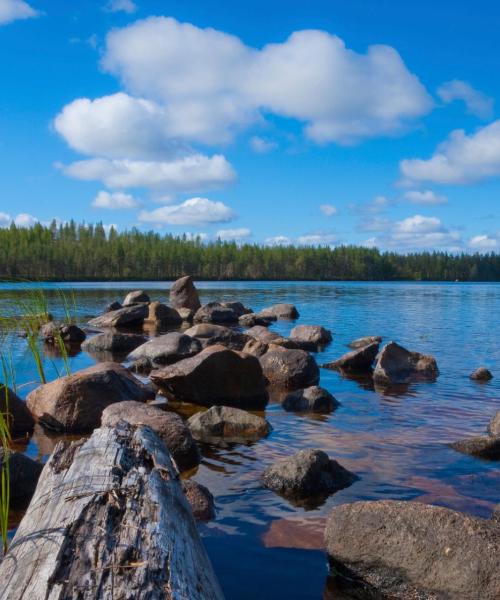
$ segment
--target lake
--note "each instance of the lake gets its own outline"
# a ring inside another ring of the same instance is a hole
[[[319,364],[333,360],[348,351],[347,343],[364,335],[382,335],[384,343],[393,339],[409,349],[435,355],[441,374],[435,383],[416,384],[394,395],[365,384],[347,379],[332,371],[321,369],[321,382],[342,404],[331,415],[300,415],[284,412],[278,403],[270,403],[264,413],[274,429],[269,437],[253,444],[202,445],[203,460],[194,477],[215,495],[217,514],[215,521],[199,526],[208,552],[228,600],[321,599],[327,575],[327,561],[321,548],[324,519],[333,505],[364,499],[420,500],[487,518],[500,498],[500,471],[497,463],[484,461],[455,452],[446,445],[462,437],[483,433],[492,415],[500,408],[499,336],[500,284],[435,283],[199,282],[201,302],[238,300],[256,310],[280,302],[295,303],[301,314],[297,323],[322,325],[333,332],[333,342],[316,357]],[[331,495],[323,505],[306,510],[261,487],[258,479],[265,467],[277,459],[308,447],[320,448],[361,478],[350,487]],[[145,289],[153,299],[168,301],[168,283],[116,283],[30,284],[43,287],[56,304],[58,300],[57,288],[76,291],[78,321],[82,323],[101,312],[105,305],[134,289]],[[20,397],[36,387],[37,374],[24,339],[12,334],[7,339],[15,363]],[[0,287],[0,315],[18,315],[20,303],[29,286],[3,283]],[[44,461],[56,442],[37,427],[34,437],[21,449],[36,459]],[[468,374],[482,364],[496,375],[492,381],[482,384],[469,380]],[[95,362],[85,352],[70,358],[72,372]],[[64,369],[60,358],[47,356],[46,367],[51,378]],[[277,321],[270,329],[287,336],[295,322]],[[13,527],[20,515],[12,515]]]

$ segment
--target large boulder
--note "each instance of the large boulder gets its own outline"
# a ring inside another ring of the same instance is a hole
[[[152,371],[150,375],[152,381],[157,385],[170,397],[178,401],[183,401],[205,406],[220,405],[226,405],[247,408],[257,408],[265,406],[268,400],[261,366],[258,359],[253,356],[230,350],[220,345],[215,345],[208,347],[196,355],[159,370]]]
[[[216,442],[222,439],[225,441],[248,441],[256,440],[267,435],[270,431],[271,427],[267,421],[263,418],[240,409],[226,406],[213,406],[206,411],[197,413],[189,418],[188,424],[194,437],[203,441],[212,442]]]
[[[72,345],[77,345],[82,343],[86,339],[86,335],[84,331],[76,325],[72,324],[58,323],[54,321],[49,321],[40,328],[40,335],[44,342],[48,344],[57,344],[58,340],[62,340],[65,344]]]
[[[318,386],[311,386],[306,388],[297,390],[286,395],[282,402],[282,406],[286,411],[293,412],[305,412],[328,413],[337,408],[341,404],[326,390]]]
[[[0,447],[0,467],[2,467],[6,459],[8,459],[8,464],[11,502],[14,506],[18,504],[25,504],[29,502],[36,488],[39,476],[43,468],[41,464],[33,460],[22,453]]]
[[[195,313],[196,312],[191,309],[187,308],[178,308],[176,309],[179,315],[184,322],[192,322]]]
[[[114,301],[110,303],[105,307],[104,312],[109,312],[117,310],[123,307],[121,303],[117,301]]]
[[[488,460],[500,460],[500,436],[488,436],[486,435],[467,438],[450,444],[450,447],[459,452],[483,459]]]
[[[301,348],[305,350],[316,351],[321,349],[332,341],[332,335],[330,331],[321,326],[313,325],[298,325],[291,330],[290,339],[294,342]]]
[[[110,311],[90,320],[89,323],[91,326],[99,328],[104,327],[121,327],[125,326],[130,327],[141,327],[143,324],[149,313],[148,304],[135,304],[137,305],[128,306],[114,311]]]
[[[191,507],[195,519],[199,521],[209,521],[215,517],[215,505],[214,498],[210,491],[203,485],[191,479],[181,481],[183,491]]]
[[[365,346],[352,350],[333,362],[322,365],[324,368],[336,370],[348,373],[363,373],[370,372],[374,361],[379,350],[379,342],[374,342]]]
[[[280,346],[291,349],[298,349],[299,347],[295,342],[276,333],[268,330],[266,326],[256,325],[245,331],[245,334],[265,344],[273,344],[277,346]]]
[[[319,369],[313,357],[304,350],[280,348],[281,349],[270,350],[259,359],[265,377],[268,383],[273,386],[289,389],[297,389],[319,384]]]
[[[252,314],[253,313],[252,309],[248,308],[238,301],[233,301],[229,302],[222,302],[221,305],[234,311],[238,316],[238,318],[244,315]]]
[[[270,316],[262,316],[258,314],[254,313],[247,313],[240,316],[238,320],[240,326],[245,327],[252,327],[256,325],[267,327],[277,319]]]
[[[212,302],[202,306],[196,312],[193,319],[195,323],[237,323],[240,315],[238,313],[234,308],[229,307],[217,302]]]
[[[299,313],[296,307],[292,304],[277,304],[270,307],[265,308],[258,313],[261,316],[269,316],[274,317],[277,319],[286,319],[293,320],[299,318]]]
[[[298,452],[292,456],[280,459],[265,470],[262,478],[264,486],[286,497],[295,498],[303,498],[328,495],[336,491],[346,488],[356,481],[357,477],[334,460],[330,459],[326,453],[317,449],[306,449]]]
[[[202,350],[202,346],[198,340],[180,332],[171,332],[151,339],[135,349],[128,355],[127,359],[131,361],[141,361],[141,367],[143,370],[146,366],[150,368],[157,368],[165,365],[172,364],[186,358],[193,356]]]
[[[264,355],[269,349],[268,345],[254,338],[250,338],[245,345],[242,350],[245,353],[250,354],[254,356],[260,357]]]
[[[229,327],[208,323],[201,323],[191,327],[183,332],[190,336],[199,340],[203,348],[212,345],[220,344],[234,350],[242,350],[249,339],[247,335]]]
[[[2,413],[9,429],[10,434],[13,439],[31,434],[34,428],[35,422],[25,402],[10,388],[0,384],[0,413]]]
[[[200,461],[200,453],[189,429],[180,416],[175,413],[163,410],[156,406],[134,401],[125,401],[109,405],[102,413],[101,425],[115,427],[119,421],[123,420],[133,425],[147,425],[156,432],[163,441],[177,464],[179,471],[189,470],[197,466]]]
[[[82,350],[92,353],[101,353],[108,352],[112,354],[127,354],[139,346],[145,343],[147,339],[145,336],[137,334],[129,334],[111,331],[98,334],[86,340],[82,345]]]
[[[482,382],[488,381],[492,379],[493,377],[492,373],[485,367],[483,366],[478,368],[473,372],[469,375],[470,379]]]
[[[161,328],[162,327],[181,325],[182,321],[184,321],[177,310],[158,301],[154,301],[149,304],[147,316],[143,324]]]
[[[365,501],[339,505],[333,508],[328,518],[325,534],[327,552],[335,570],[348,586],[357,587],[360,594],[353,597],[374,598],[441,600],[492,600],[500,598],[500,529],[496,523],[468,516],[449,509],[416,502],[385,501]]]
[[[27,398],[27,405],[35,419],[48,428],[60,431],[79,433],[89,432],[100,425],[102,412],[108,405],[126,400],[135,400],[144,402],[155,397],[154,392],[147,386],[142,383],[118,363],[104,362],[85,369],[40,386],[29,394]]]
[[[358,338],[349,343],[348,346],[354,349],[360,348],[376,342],[380,344],[382,340],[382,336],[367,336]]]
[[[201,306],[197,290],[194,284],[191,276],[185,276],[174,282],[170,288],[170,302],[171,306],[177,309],[186,308],[196,312]]]
[[[439,372],[435,358],[429,355],[424,355],[417,352],[409,351],[393,341],[384,346],[378,355],[373,375],[374,381],[380,385],[403,384],[419,381],[434,381],[439,374]]]
[[[122,304],[125,307],[140,303],[150,303],[150,297],[144,291],[140,290],[136,290],[127,294]]]
[[[500,436],[500,409],[493,417],[490,422],[487,429],[489,435],[494,436]]]

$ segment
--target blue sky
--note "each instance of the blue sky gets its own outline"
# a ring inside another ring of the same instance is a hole
[[[500,248],[499,192],[500,162],[500,79],[498,75],[500,52],[500,11],[493,1],[427,1],[414,4],[392,0],[224,2],[220,1],[88,0],[84,2],[0,0],[0,42],[2,86],[0,97],[0,226],[57,220],[101,221],[123,230],[132,227],[264,243],[332,244],[356,243],[404,252],[425,249],[489,251]]]

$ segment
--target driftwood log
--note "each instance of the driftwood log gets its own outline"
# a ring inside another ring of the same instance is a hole
[[[222,600],[223,596],[198,532],[190,507],[182,491],[177,471],[162,441],[152,430],[144,426],[135,428],[121,421],[116,427],[96,429],[89,439],[66,445],[58,444],[43,470],[35,494],[6,555],[0,565],[0,600],[135,599]]]

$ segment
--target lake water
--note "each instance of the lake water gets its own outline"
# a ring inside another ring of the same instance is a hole
[[[212,522],[200,527],[207,550],[228,600],[321,599],[327,575],[327,563],[322,547],[323,521],[333,505],[364,499],[389,499],[420,500],[487,518],[500,498],[500,470],[497,462],[487,462],[460,454],[447,447],[447,443],[466,436],[483,433],[491,416],[500,408],[499,336],[500,284],[384,283],[213,282],[197,284],[203,303],[216,300],[239,300],[256,310],[282,301],[296,304],[300,312],[299,324],[320,324],[333,331],[334,341],[316,357],[319,364],[335,359],[348,350],[345,344],[362,335],[377,335],[436,357],[441,375],[435,383],[417,384],[398,394],[390,394],[339,376],[336,372],[321,369],[321,383],[342,403],[339,409],[327,416],[296,415],[284,412],[278,403],[270,403],[264,413],[274,429],[269,437],[251,445],[202,446],[203,461],[193,477],[210,489],[216,498],[217,518]],[[265,467],[277,459],[309,446],[322,449],[361,478],[350,487],[329,497],[322,506],[304,510],[260,486],[259,477]],[[100,312],[107,303],[122,298],[127,290],[146,289],[154,299],[168,300],[168,283],[115,283],[40,284],[57,304],[57,288],[76,290],[78,320],[82,323]],[[36,386],[37,375],[24,340],[12,335],[8,340],[12,351],[22,398]],[[0,283],[0,315],[17,314],[26,287]],[[37,428],[34,436],[23,450],[36,459],[45,461],[55,442]],[[497,377],[482,385],[468,379],[468,374],[481,364],[490,368]],[[70,359],[72,372],[95,362],[82,352]],[[47,372],[54,378],[63,365],[58,357],[47,357]],[[270,328],[286,336],[295,323],[279,320]]]

